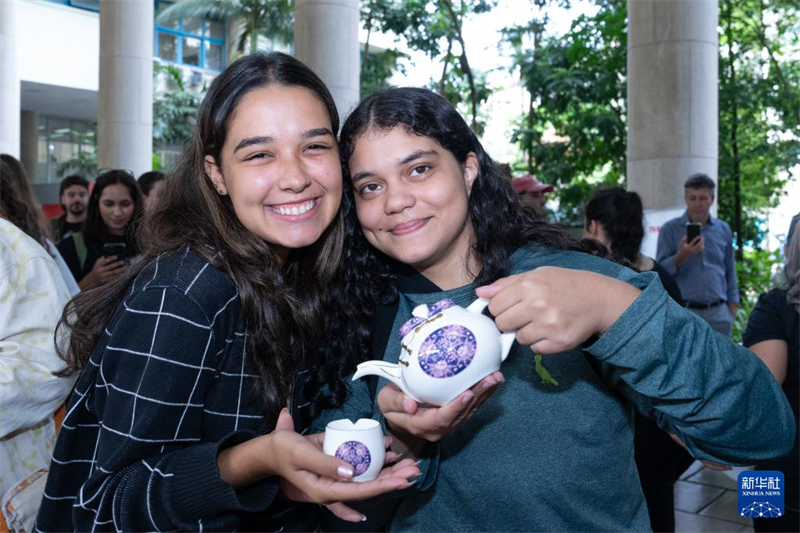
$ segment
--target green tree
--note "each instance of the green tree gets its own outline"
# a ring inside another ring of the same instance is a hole
[[[788,169],[798,163],[800,131],[800,41],[800,13],[796,2],[784,0],[721,0],[720,9],[719,111],[719,216],[732,224],[737,243],[737,260],[744,261],[745,245],[760,246],[763,235],[759,222],[768,208],[776,206],[782,195]]]
[[[367,10],[369,19],[368,28],[375,28],[383,32],[390,32],[403,37],[410,49],[420,51],[432,58],[441,58],[442,72],[438,80],[431,80],[431,87],[471,118],[471,127],[480,133],[485,125],[481,119],[479,109],[490,93],[483,74],[473,71],[466,50],[463,24],[467,18],[489,11],[496,6],[498,0],[370,0]]]
[[[557,184],[557,193],[561,204],[559,218],[566,223],[579,223],[580,209],[596,186],[603,184],[620,184],[624,178],[626,150],[625,76],[626,56],[626,0],[600,0],[597,14],[578,16],[564,36],[547,35],[547,16],[506,31],[506,38],[515,49],[515,67],[529,96],[530,105],[525,115],[518,119],[512,139],[519,145],[526,157],[523,166],[546,182]],[[547,2],[541,1],[541,8],[547,7]]]
[[[286,43],[291,43],[293,39],[294,15],[294,0],[179,0],[160,13],[156,18],[156,23],[164,23],[187,18],[204,18],[221,21],[232,19],[242,21],[244,28],[235,50],[243,53],[249,41],[249,53],[257,52],[258,48],[258,37],[263,36],[269,39],[276,39]]]
[[[163,65],[155,64],[154,69],[154,83],[158,86],[158,78],[164,76],[166,89],[157,91],[153,100],[153,137],[154,145],[181,144],[192,135],[194,120],[205,90],[197,92],[187,88],[183,81],[180,68],[170,65]]]

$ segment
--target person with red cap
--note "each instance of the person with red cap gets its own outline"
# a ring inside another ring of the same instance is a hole
[[[546,197],[547,192],[553,191],[554,187],[552,185],[539,182],[536,178],[531,175],[528,175],[511,180],[513,189],[518,195],[523,204],[530,206],[535,210],[538,218],[543,219],[547,218],[547,214],[545,209]]]

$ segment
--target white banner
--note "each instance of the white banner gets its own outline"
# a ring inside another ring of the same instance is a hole
[[[642,254],[655,259],[656,255],[658,239],[662,225],[671,219],[679,217],[684,213],[685,207],[680,208],[662,209],[644,210],[644,227],[645,233],[640,250]]]

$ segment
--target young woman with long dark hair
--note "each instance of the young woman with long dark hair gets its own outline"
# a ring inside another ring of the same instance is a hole
[[[83,290],[118,278],[123,274],[126,261],[139,254],[137,235],[142,220],[143,210],[142,196],[134,177],[127,170],[109,170],[102,173],[96,181],[88,201],[87,216],[82,226],[82,230],[67,237],[58,244],[58,248],[78,283]],[[104,246],[111,243],[119,245],[115,254],[104,254]]]
[[[327,503],[370,497],[410,485],[408,480],[420,472],[409,458],[385,469],[376,481],[352,484],[353,466],[322,453],[320,440],[301,436],[303,421],[335,402],[348,363],[347,354],[330,353],[336,364],[325,364],[325,340],[330,336],[326,314],[337,309],[327,288],[338,266],[342,243],[340,208],[343,177],[336,143],[338,116],[330,93],[316,75],[292,57],[276,53],[249,55],[229,65],[211,85],[198,112],[195,131],[156,208],[148,214],[141,239],[142,257],[121,277],[73,299],[64,312],[61,325],[72,333],[64,355],[68,373],[80,373],[56,447],[37,526],[39,531],[106,530],[315,530],[318,505],[297,510],[289,501]],[[362,515],[337,502],[330,507],[346,520],[359,521]],[[331,391],[306,401],[308,389]]]
[[[412,308],[446,299],[465,306],[478,296],[490,299],[489,309],[501,331],[516,331],[517,341],[502,368],[503,377],[492,375],[442,408],[419,405],[382,379],[376,402],[394,439],[393,447],[422,457],[423,478],[400,504],[389,529],[412,531],[506,531],[649,530],[649,521],[633,457],[633,407],[657,420],[661,427],[681,437],[695,456],[733,464],[783,454],[792,446],[793,416],[773,378],[752,353],[720,336],[669,298],[654,275],[636,273],[619,265],[580,251],[583,245],[545,223],[533,221],[517,201],[511,188],[460,115],[442,98],[427,90],[404,88],[377,93],[364,100],[348,118],[341,133],[340,149],[355,209],[348,212],[349,235],[345,253],[351,306],[357,316],[382,306],[390,319],[379,321],[394,332],[411,317]],[[400,340],[394,335],[374,331],[354,344],[394,363],[400,352]],[[497,390],[480,408],[451,420],[453,407],[476,401],[482,388]]]

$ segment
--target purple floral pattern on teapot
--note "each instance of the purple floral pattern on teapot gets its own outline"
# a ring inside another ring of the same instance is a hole
[[[399,338],[403,338],[414,329],[443,311],[456,305],[451,299],[443,299],[429,306],[427,316],[426,318],[413,317],[404,323],[398,333]]]
[[[475,337],[469,329],[459,325],[449,325],[436,330],[425,339],[420,348],[418,360],[420,366],[425,373],[434,378],[447,378],[457,375],[469,366],[475,356],[477,345]]]
[[[368,448],[362,443],[357,441],[346,441],[339,446],[335,453],[335,457],[339,458],[352,465],[354,469],[354,476],[360,475],[366,472],[371,463],[371,455]]]

